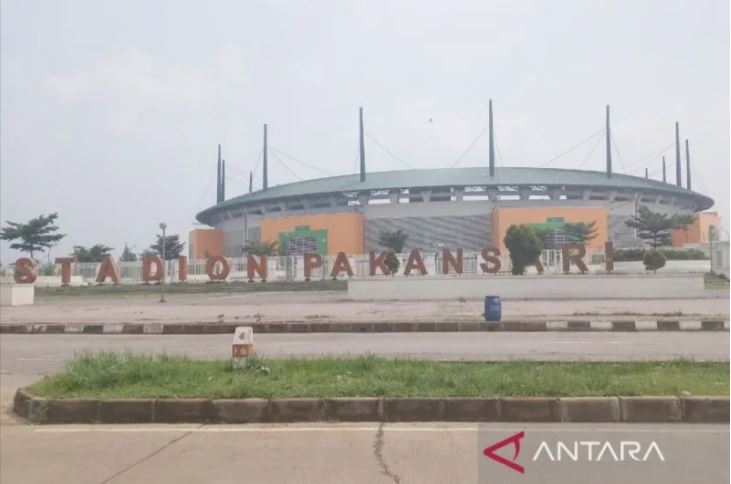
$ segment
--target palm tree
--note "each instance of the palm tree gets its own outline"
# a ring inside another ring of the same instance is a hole
[[[73,254],[76,258],[78,262],[99,262],[103,261],[105,257],[109,256],[113,248],[107,246],[103,244],[99,243],[88,248],[83,246],[73,246]]]
[[[274,241],[266,241],[262,242],[254,241],[249,241],[242,249],[242,253],[260,256],[266,255],[267,256],[272,256],[277,255],[278,251],[277,244],[278,246],[278,242]]]
[[[378,243],[385,248],[389,249],[395,253],[399,253],[403,252],[404,246],[409,236],[400,229],[395,231],[381,231],[379,235]]]
[[[597,237],[596,221],[588,223],[581,222],[577,223],[565,223],[564,227],[564,231],[573,238],[576,243],[583,245]]]

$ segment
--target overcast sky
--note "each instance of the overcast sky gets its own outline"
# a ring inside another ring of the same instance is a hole
[[[690,139],[694,189],[713,197],[728,231],[729,209],[729,4],[728,0],[425,1],[311,2],[279,1],[72,1],[2,0],[1,69],[0,207],[2,220],[24,221],[39,214],[57,211],[64,238],[52,255],[70,253],[72,245],[108,244],[118,256],[126,242],[139,253],[153,241],[160,220],[186,240],[197,212],[215,203],[216,145],[221,142],[228,169],[227,197],[248,191],[248,171],[255,169],[261,148],[261,124],[269,123],[271,146],[332,174],[354,173],[357,166],[357,107],[364,106],[367,132],[402,161],[397,161],[369,139],[367,145],[368,169],[434,168],[451,166],[486,126],[488,98],[493,98],[500,166],[538,166],[603,128],[605,104],[612,105],[616,171],[642,176],[647,165],[653,178],[661,177],[661,149],[674,162],[674,121],[680,121],[681,137]],[[603,147],[589,142],[548,166],[603,170]],[[288,169],[270,156],[270,185],[323,175],[279,154]],[[487,136],[481,137],[459,166],[487,164]],[[1,261],[7,263],[18,255],[2,245]],[[258,166],[255,186],[262,181]]]

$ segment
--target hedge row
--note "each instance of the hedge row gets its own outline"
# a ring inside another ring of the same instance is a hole
[[[682,250],[670,249],[657,249],[664,254],[667,260],[707,260],[708,256],[703,251],[696,249],[686,249]],[[642,261],[645,253],[647,249],[620,249],[615,251],[614,256],[614,261]]]

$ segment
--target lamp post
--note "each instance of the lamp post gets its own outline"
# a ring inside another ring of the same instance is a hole
[[[714,271],[714,267],[713,260],[714,262],[713,251],[713,242],[716,235],[715,226],[713,225],[709,225],[709,245],[710,271],[713,275]]]
[[[165,232],[167,227],[166,223],[163,222],[159,224],[159,227],[162,231],[162,271],[161,292],[160,303],[165,303],[165,290],[166,262],[165,252],[166,242],[166,237]]]

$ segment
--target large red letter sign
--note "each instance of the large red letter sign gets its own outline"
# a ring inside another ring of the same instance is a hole
[[[389,269],[385,264],[385,259],[389,253],[389,251],[384,251],[377,257],[375,256],[375,252],[371,251],[369,254],[370,263],[369,266],[369,272],[370,276],[376,276],[376,269],[379,267],[384,275],[391,275],[391,271]]]
[[[498,248],[488,247],[483,249],[481,254],[485,262],[480,264],[482,271],[486,273],[498,273],[501,267],[501,262],[499,258],[500,252]],[[492,266],[488,265],[492,263]]]
[[[463,249],[457,249],[457,255],[456,260],[452,255],[449,249],[444,248],[442,252],[442,274],[449,274],[450,264],[458,275],[463,273]]]
[[[341,272],[345,272],[349,277],[353,277],[353,271],[349,263],[347,255],[343,252],[339,252],[334,263],[330,274],[333,280],[337,279],[337,278]]]
[[[219,255],[217,256],[208,257],[206,267],[206,272],[208,276],[211,281],[224,281],[228,277],[230,270],[230,266],[227,260],[224,256]],[[213,272],[218,263],[222,264],[221,265],[221,272]]]
[[[308,253],[304,255],[304,271],[305,281],[310,281],[312,270],[321,267],[322,263],[322,258],[319,254],[315,253]]]
[[[267,259],[267,255],[261,255],[260,258],[259,263],[257,263],[253,255],[249,254],[247,257],[247,276],[249,282],[253,282],[253,280],[255,273],[259,275],[262,281],[266,283],[268,266]]]
[[[143,283],[148,284],[152,281],[157,282],[161,282],[163,277],[163,260],[156,256],[149,256],[143,258],[143,262],[142,266],[143,272]],[[152,266],[155,266],[154,273],[152,271]]]
[[[604,245],[605,249],[605,268],[606,272],[612,272],[614,268],[614,260],[613,241],[606,241]]]
[[[61,275],[62,285],[66,286],[70,284],[71,270],[71,264],[77,262],[77,257],[55,257],[55,263],[61,265]]]
[[[103,261],[96,279],[96,283],[104,283],[107,277],[111,279],[114,284],[118,284],[120,279],[119,274],[118,268],[111,256],[106,256]]]
[[[413,269],[416,269],[420,275],[426,275],[427,273],[424,263],[419,253],[418,249],[413,249],[410,253],[407,262],[405,266],[404,275],[408,276]]]
[[[36,278],[36,273],[34,269],[37,264],[37,262],[29,258],[20,258],[16,260],[14,274],[14,281],[19,284],[31,284],[35,282]]]
[[[578,267],[583,275],[588,269],[582,259],[586,253],[585,245],[571,243],[569,244],[563,244],[561,248],[562,252],[562,264],[563,272],[567,275],[570,271],[570,266],[572,261]]]
[[[186,282],[188,273],[187,266],[187,256],[179,256],[178,260],[178,264],[179,268],[178,267],[179,277],[179,282]]]

